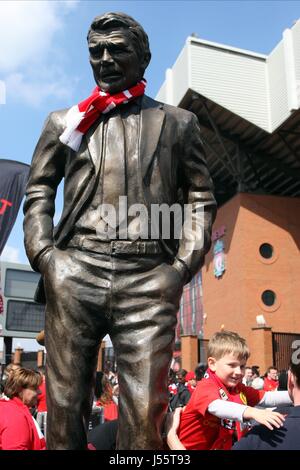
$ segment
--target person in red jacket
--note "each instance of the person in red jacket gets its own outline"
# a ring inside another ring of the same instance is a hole
[[[45,440],[41,432],[37,423],[32,416],[30,412],[30,408],[36,405],[39,385],[41,384],[41,375],[30,369],[21,368],[11,373],[5,385],[4,393],[6,398],[0,399],[0,450],[45,450]]]
[[[186,385],[191,395],[193,395],[192,394],[196,388],[197,383],[196,378],[195,372],[191,371],[187,373],[185,378],[186,380]]]
[[[277,390],[279,384],[278,377],[278,369],[273,366],[271,366],[267,369],[266,376],[264,379],[264,385],[263,389],[266,391],[273,391]]]
[[[105,373],[102,378],[102,391],[101,395],[96,402],[96,406],[99,406],[103,407],[104,421],[110,421],[114,420],[118,418],[118,407],[113,399],[113,390],[111,385]]]
[[[235,440],[243,436],[249,428],[249,420],[255,420],[270,429],[282,427],[285,418],[282,414],[266,409],[256,409],[256,405],[268,407],[287,404],[292,404],[288,392],[266,392],[245,386],[242,382],[245,366],[250,353],[245,341],[236,333],[228,331],[222,331],[214,334],[208,345],[208,368],[204,377],[198,384],[189,402],[180,417],[180,423],[177,433],[172,428],[168,435],[168,444],[171,449],[204,450],[227,450],[231,448]]]

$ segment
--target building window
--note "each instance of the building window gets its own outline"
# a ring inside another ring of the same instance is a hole
[[[268,243],[264,243],[260,245],[259,250],[260,254],[263,258],[268,259],[272,258],[273,254],[273,250],[274,252],[272,245],[271,245]]]
[[[45,306],[41,304],[33,303],[35,302],[24,301],[8,300],[7,304],[6,325],[6,329],[21,332],[38,332],[44,329],[45,321]]]
[[[262,296],[261,297],[264,304],[269,307],[274,305],[274,304],[276,300],[276,295],[274,291],[270,290],[265,290],[262,294]]]

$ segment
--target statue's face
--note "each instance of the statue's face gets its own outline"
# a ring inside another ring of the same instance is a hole
[[[138,54],[133,40],[129,31],[125,29],[114,29],[103,32],[91,32],[88,43],[90,55],[90,63],[92,67],[95,80],[98,86],[104,91],[114,94],[126,89],[136,84],[142,78],[144,70],[143,65]]]

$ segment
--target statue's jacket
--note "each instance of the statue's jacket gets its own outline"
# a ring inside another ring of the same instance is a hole
[[[192,204],[192,213],[195,218],[200,210],[204,210],[204,241],[202,249],[194,249],[192,241],[186,245],[184,237],[180,240],[160,240],[163,247],[169,255],[183,259],[192,274],[196,273],[203,263],[204,256],[210,246],[211,227],[216,214],[216,204],[213,194],[213,184],[207,169],[199,125],[197,117],[191,112],[158,102],[145,95],[141,101],[139,148],[139,161],[138,176],[143,189],[144,201],[150,213],[151,204]],[[33,156],[24,206],[24,220],[25,246],[29,261],[34,270],[38,271],[39,259],[45,251],[54,246],[63,249],[72,235],[72,231],[78,218],[88,203],[95,187],[100,169],[102,138],[101,119],[95,123],[83,137],[78,153],[59,141],[59,137],[66,126],[65,119],[68,109],[52,112],[47,119]],[[57,226],[53,228],[53,218],[55,210],[55,199],[58,186],[64,177],[64,206],[61,218]]]

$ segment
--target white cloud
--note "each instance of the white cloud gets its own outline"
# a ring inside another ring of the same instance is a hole
[[[19,253],[19,249],[11,246],[6,245],[1,255],[1,261],[6,261],[16,263],[20,263]]]
[[[68,10],[72,10],[77,7],[78,4],[80,0],[68,0],[63,2],[64,3],[64,7],[68,12]]]
[[[68,78],[63,73],[58,80],[57,77],[52,80],[48,78],[44,80],[40,75],[34,78],[28,77],[26,74],[18,73],[7,75],[6,82],[7,93],[11,95],[13,100],[17,102],[21,101],[30,106],[35,107],[39,106],[47,99],[52,97],[61,99],[63,101],[69,98],[72,93],[72,86],[71,86]]]
[[[61,19],[56,15],[55,1],[52,5],[49,1],[42,2],[30,1],[2,1],[0,4],[0,70],[15,70],[19,67],[32,61],[50,46],[53,35],[61,28]]]
[[[5,81],[4,83],[1,79],[0,82],[0,105],[6,103],[6,88]]]
[[[71,13],[77,5],[78,1],[54,1],[50,0],[40,1],[11,1],[1,0],[0,5],[0,71],[6,85],[8,97],[14,97],[36,107],[49,97],[62,98],[70,96],[73,82],[63,71],[55,60],[62,52],[58,40],[59,32],[63,31],[65,16]]]

